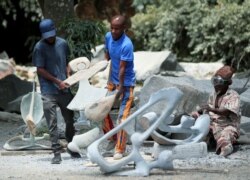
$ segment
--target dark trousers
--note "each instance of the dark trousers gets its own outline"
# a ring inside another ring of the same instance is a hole
[[[61,150],[61,146],[59,142],[59,135],[57,123],[57,115],[56,111],[57,105],[60,109],[66,125],[65,133],[66,141],[71,142],[75,133],[74,123],[73,116],[73,111],[67,109],[67,105],[69,104],[73,97],[74,96],[70,93],[66,93],[62,92],[60,94],[52,95],[43,95],[42,100],[43,98],[43,103],[44,115],[49,129],[51,144],[52,142],[52,151],[55,153]]]

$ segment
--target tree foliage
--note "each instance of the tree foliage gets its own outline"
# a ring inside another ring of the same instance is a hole
[[[91,51],[92,47],[93,49],[99,44],[104,42],[102,40],[106,31],[104,24],[98,21],[88,20],[84,20],[73,18],[71,19],[67,19],[62,22],[59,26],[59,30],[63,32],[65,37],[68,42],[71,52],[72,55],[71,58],[72,59],[83,56],[87,57],[90,61],[93,56],[92,52]]]
[[[137,14],[132,21],[135,34],[134,38],[136,50],[158,50],[169,49],[177,54],[178,58],[182,61],[195,62],[208,62],[221,60],[228,64],[232,65],[238,69],[248,69],[250,66],[249,62],[250,48],[250,1],[218,1],[215,3],[210,3],[206,0],[177,0],[179,1],[170,0],[166,1],[162,0],[160,4],[147,6],[145,11]]]
[[[12,20],[16,20],[18,13],[22,12],[26,18],[29,18],[34,21],[40,21],[38,20],[42,17],[41,10],[37,1],[38,0],[1,0],[0,3],[0,12],[3,12],[0,14],[1,26],[3,26],[5,28],[9,27],[8,26],[8,21],[7,17],[11,16],[12,18]]]
[[[38,25],[37,24],[41,17],[41,11],[38,4],[36,0],[0,0],[0,40],[1,38],[0,47],[0,52],[5,51],[8,55],[10,57],[14,58],[16,62],[20,64],[24,64],[31,61],[31,52],[33,48],[34,44],[37,40],[39,35]]]

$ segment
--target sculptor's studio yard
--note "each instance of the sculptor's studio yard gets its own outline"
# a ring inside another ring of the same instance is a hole
[[[178,0],[174,1],[158,0],[17,0],[0,0],[0,179],[47,180],[130,179],[169,179],[173,180],[186,179],[250,180],[250,52],[250,0]],[[210,135],[216,140],[211,143]]]
[[[0,171],[1,175],[1,179],[97,179],[110,178],[108,179],[132,178],[128,177],[115,176],[111,174],[104,174],[98,165],[90,161],[86,148],[82,148],[82,158],[78,159],[71,159],[67,152],[62,153],[62,163],[59,165],[53,165],[49,163],[52,155],[50,150],[11,150],[7,150],[3,148],[6,143],[9,139],[19,135],[29,139],[29,132],[20,114],[17,113],[1,112],[0,117],[0,143],[1,157],[0,155],[1,166]],[[244,108],[248,107],[248,102],[246,99],[247,94],[242,93],[243,105],[243,116],[241,124],[242,132],[242,136],[235,148],[234,152],[226,158],[215,154],[213,149],[209,149],[208,153],[202,149],[202,157],[190,157],[193,152],[189,150],[182,152],[182,158],[173,160],[173,169],[169,168],[165,170],[161,168],[152,169],[147,177],[149,179],[216,179],[249,179],[250,147],[248,136],[249,128],[248,111]],[[221,63],[207,64],[190,64],[180,63],[179,65],[187,72],[181,71],[172,72],[164,71],[159,74],[166,74],[149,77],[147,71],[138,69],[137,70],[140,79],[148,78],[142,87],[137,87],[135,92],[136,98],[135,105],[132,112],[134,112],[148,102],[149,97],[158,90],[174,86],[186,92],[183,97],[179,106],[177,106],[177,111],[181,112],[185,111],[190,112],[191,109],[195,109],[197,103],[201,101],[200,94],[204,93],[206,94],[211,91],[211,87],[209,79],[214,69],[221,66]],[[154,142],[149,138],[144,142],[139,150],[142,157],[148,162],[153,162],[152,154],[155,150]],[[106,70],[96,75],[93,79],[97,87],[102,87],[107,73]],[[100,146],[100,151],[105,157],[110,164],[120,162],[112,160],[112,153],[105,153],[103,146],[106,142]],[[122,171],[136,169],[135,164],[132,158],[131,162],[126,163],[121,169]],[[246,79],[242,79],[236,78],[232,87],[242,87]],[[169,53],[161,52],[165,55],[164,60],[158,59],[161,63],[169,61]],[[162,111],[165,106],[151,107],[153,112]],[[82,126],[85,132],[97,125],[96,123],[91,123],[92,126]],[[127,151],[128,156],[132,151],[132,146],[130,141]],[[49,140],[43,140],[41,144],[50,146]],[[146,55],[136,54],[138,58],[148,56],[150,59],[150,53]],[[164,76],[169,73],[174,73],[179,77]],[[197,90],[190,88],[189,84],[196,84]],[[159,66],[153,65],[150,67],[160,71]],[[144,179],[139,174],[135,179]],[[165,149],[172,150],[173,146],[170,146]],[[196,80],[190,76],[200,77]],[[103,79],[103,80],[96,81],[96,79]],[[101,137],[104,135],[100,132]]]

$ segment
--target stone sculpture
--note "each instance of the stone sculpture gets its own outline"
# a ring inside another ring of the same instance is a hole
[[[189,134],[189,137],[183,140],[173,139],[168,138],[155,131],[152,132],[151,136],[154,140],[156,142],[162,145],[180,144],[201,142],[202,138],[204,137],[208,134],[209,130],[210,119],[208,115],[207,114],[203,114],[196,120],[190,116],[184,115],[181,118],[180,124],[176,125],[170,125],[169,120],[165,121],[164,120],[158,128],[161,132],[172,133],[182,133]],[[156,113],[152,112],[151,112],[142,116],[142,117],[139,121],[139,123],[145,130],[151,126],[157,119],[157,117]]]
[[[76,94],[73,99],[66,108],[76,111],[79,111],[80,116],[76,123],[74,124],[77,126],[82,125],[86,126],[90,126],[90,122],[85,118],[84,113],[85,106],[88,104],[93,103],[102,98],[106,96],[107,92],[107,89],[101,88],[97,88],[92,85],[91,86],[89,82],[89,78],[90,78],[98,72],[103,70],[107,67],[108,63],[106,60],[91,64],[89,60],[85,57],[80,57],[70,61],[69,65],[71,69],[74,73],[72,76],[65,80],[68,84],[72,85],[78,82],[79,82],[79,86]]]
[[[39,145],[38,141],[43,140],[49,140],[49,134],[46,134],[46,133],[39,137],[35,136],[36,134],[35,130],[36,126],[42,118],[43,114],[43,105],[42,101],[41,96],[39,93],[35,92],[35,85],[33,85],[33,91],[23,96],[21,103],[21,115],[24,121],[27,125],[29,129],[30,133],[30,137],[24,137],[24,135],[16,136],[8,140],[4,145],[4,149],[9,150],[15,150],[36,149],[50,149],[50,147],[46,145],[40,144]],[[29,122],[27,121],[32,121],[31,123],[32,127],[29,127]],[[32,118],[27,118],[27,117],[31,117]]]
[[[181,98],[183,94],[179,89],[173,87],[171,88],[162,89],[155,93],[151,95],[149,101],[130,116],[125,121],[120,124],[115,128],[91,144],[87,149],[89,158],[93,163],[97,163],[100,167],[101,171],[108,173],[112,173],[118,175],[144,176],[148,176],[151,169],[156,168],[167,169],[172,168],[172,160],[176,158],[185,158],[183,151],[191,151],[194,153],[191,153],[193,157],[198,157],[206,155],[207,151],[205,143],[196,143],[197,139],[199,139],[202,137],[195,138],[203,133],[195,133],[197,129],[190,130],[193,134],[192,138],[191,138],[181,145],[177,145],[172,151],[166,150],[159,153],[158,159],[150,162],[147,162],[142,156],[139,151],[139,149],[142,144],[154,131],[158,127],[162,125],[163,121],[167,122],[171,114],[177,105]],[[103,156],[99,153],[98,147],[101,143],[121,130],[121,129],[125,129],[131,138],[132,146],[132,150],[130,154],[117,162],[111,163],[105,160]],[[162,100],[163,100],[168,102],[168,106],[164,108],[159,118],[155,119],[153,123],[142,133],[136,132],[134,130],[131,126],[139,115],[143,113],[148,108]],[[135,169],[126,171],[122,171],[122,167],[126,165],[131,161],[135,162]],[[177,131],[185,129],[192,129],[190,124],[184,122],[184,125],[182,124]],[[206,124],[197,127],[208,129],[207,122]]]
[[[102,98],[96,102],[87,104],[85,108],[85,116],[89,119],[93,121],[102,121],[107,115],[110,111],[115,101],[116,94],[112,94],[114,95],[107,96]]]

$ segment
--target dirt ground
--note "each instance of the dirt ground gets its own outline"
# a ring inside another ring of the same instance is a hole
[[[50,159],[53,157],[49,150],[11,151],[6,151],[3,147],[6,141],[12,137],[16,136],[20,129],[20,126],[24,123],[16,123],[4,122],[0,120],[0,175],[1,173],[0,179],[47,179],[52,180],[75,179],[73,180],[82,179],[131,179],[131,177],[124,177],[108,175],[102,173],[97,165],[91,163],[88,159],[86,153],[79,159],[71,159],[67,153],[62,153],[62,163],[58,165],[54,165],[50,164]],[[226,158],[215,155],[214,152],[209,152],[207,156],[202,158],[193,158],[185,160],[174,160],[174,170],[163,170],[155,169],[151,171],[149,176],[145,177],[132,177],[135,179],[178,179],[230,179],[234,180],[237,179],[250,179],[249,165],[250,159],[250,145],[237,145],[233,154]],[[131,163],[123,168],[133,169],[135,164]],[[145,147],[146,151],[150,152],[150,147]]]

